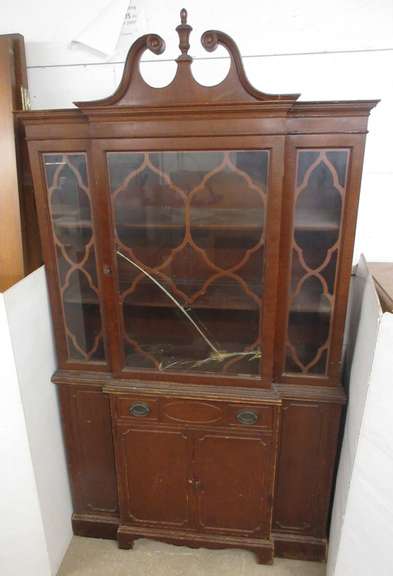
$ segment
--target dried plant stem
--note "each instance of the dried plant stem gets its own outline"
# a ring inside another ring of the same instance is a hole
[[[146,276],[164,292],[167,296],[177,307],[183,314],[193,326],[208,345],[212,351],[215,357],[220,357],[223,353],[218,350],[210,340],[204,333],[182,305],[161,283],[148,272],[143,268],[124,254],[117,249],[117,254],[128,262],[140,271]]]

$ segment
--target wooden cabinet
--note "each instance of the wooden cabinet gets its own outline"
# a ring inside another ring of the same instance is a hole
[[[167,531],[171,531],[173,541],[193,545],[195,536],[205,537],[207,544],[220,544],[220,538],[230,537],[233,545],[247,548],[249,543],[263,561],[270,561],[273,556],[271,529],[276,447],[279,415],[279,400],[271,398],[272,404],[252,403],[246,406],[235,402],[241,400],[232,394],[231,402],[200,400],[183,397],[167,398],[170,388],[164,389],[158,384],[155,388],[156,396],[129,396],[121,393],[118,386],[111,384],[108,390],[113,393],[112,408],[117,464],[121,523],[119,539],[120,545],[125,548],[131,547],[134,539],[145,531],[162,539],[169,539]]]
[[[242,547],[254,550],[262,563],[272,561],[273,554],[323,560],[326,550],[327,522],[344,394],[341,383],[341,355],[367,118],[376,101],[332,102],[300,102],[297,95],[270,95],[257,91],[246,78],[237,46],[226,34],[211,30],[202,35],[202,44],[209,52],[222,45],[232,60],[227,78],[215,87],[203,87],[192,78],[188,39],[191,30],[184,10],[178,28],[180,47],[176,76],[166,88],[151,88],[139,73],[139,60],[147,48],[158,55],[165,47],[158,35],[143,36],[131,47],[120,86],[112,96],[98,101],[77,103],[74,110],[38,111],[20,114],[27,136],[49,285],[59,365],[53,379],[61,388],[64,425],[75,504],[74,529],[78,534],[116,536],[121,547],[129,547],[137,537],[150,537],[191,546]]]

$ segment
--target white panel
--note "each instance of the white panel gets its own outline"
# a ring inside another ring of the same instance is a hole
[[[56,367],[56,361],[44,267],[41,267],[5,292],[4,297],[14,357],[30,448],[47,547],[52,574],[56,574],[72,536],[71,521],[72,508],[63,443],[56,386],[50,382]]]
[[[374,574],[381,576],[390,576],[393,572],[393,562],[390,549],[393,536],[393,526],[391,520],[393,516],[393,427],[391,413],[391,408],[393,401],[393,364],[392,360],[393,350],[393,315],[386,313],[382,318],[379,330],[360,433],[350,484],[347,503],[343,520],[343,526],[338,544],[337,563],[328,562],[328,574],[333,576],[354,576]],[[369,338],[366,333],[362,338]]]
[[[0,294],[0,348],[1,352],[0,377],[2,397],[0,404],[0,460],[1,464],[0,485],[0,517],[1,521],[0,540],[0,576],[50,576],[50,571],[44,531],[24,415],[8,324],[3,294]],[[34,339],[30,346],[34,348]]]
[[[387,313],[382,315],[371,276],[365,274],[365,265],[362,261],[356,276],[356,299],[352,303],[350,316],[352,332],[349,338],[356,338],[349,390],[348,412],[337,480],[332,518],[328,564],[327,569],[328,576],[366,576],[373,574],[380,576],[390,576],[393,572],[393,563],[390,552],[393,530],[391,519],[393,515],[393,425],[391,415],[391,408],[393,401],[393,361],[393,315]],[[360,321],[356,335],[356,318],[360,313]]]

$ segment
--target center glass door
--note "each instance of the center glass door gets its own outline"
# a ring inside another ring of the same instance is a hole
[[[260,377],[263,358],[261,346],[265,225],[269,163],[269,150],[242,150],[214,151],[106,152],[112,209],[117,269],[118,304],[120,308],[125,368],[132,370],[146,369],[161,372],[210,373],[237,376]]]

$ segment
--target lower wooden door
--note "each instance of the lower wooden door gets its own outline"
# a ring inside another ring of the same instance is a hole
[[[226,429],[214,431],[183,430],[156,425],[134,426],[120,423],[117,427],[117,454],[119,477],[120,515],[122,524],[137,526],[162,527],[214,534],[270,538],[274,461],[271,435],[260,433],[241,433]]]
[[[179,430],[144,427],[131,427],[126,425],[117,427],[117,451],[119,474],[120,515],[122,523],[155,526],[165,526],[175,528],[185,528],[191,525],[189,454],[190,439],[183,431]]]
[[[271,450],[271,437],[255,436],[234,434],[230,435],[223,431],[219,433],[206,433],[198,434],[195,440],[195,458],[196,480],[197,516],[198,528],[205,531],[260,536],[268,538],[270,534],[272,489],[273,479],[273,466]]]

